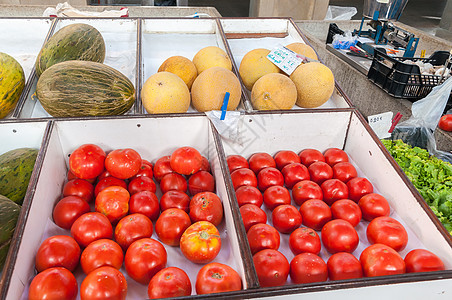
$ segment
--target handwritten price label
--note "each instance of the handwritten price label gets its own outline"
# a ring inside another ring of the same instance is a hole
[[[284,72],[290,76],[296,68],[303,62],[303,58],[298,55],[292,51],[282,46],[278,46],[278,47],[272,50],[267,56],[268,59]]]
[[[382,139],[387,138],[391,136],[392,135],[388,132],[392,124],[393,112],[387,112],[379,114],[368,116],[368,122],[370,126],[379,138]]]

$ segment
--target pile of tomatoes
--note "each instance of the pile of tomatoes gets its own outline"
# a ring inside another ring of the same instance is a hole
[[[346,152],[336,148],[330,148],[323,153],[315,149],[306,149],[297,154],[292,151],[281,150],[273,156],[266,153],[255,153],[247,159],[239,155],[229,155],[227,161],[232,180],[258,278],[262,287],[284,285],[290,276],[290,281],[296,284],[348,279],[415,272],[443,270],[445,265],[436,255],[426,249],[413,249],[403,259],[399,253],[407,246],[408,235],[402,224],[390,216],[390,206],[386,198],[374,192],[372,183],[367,179],[358,175]],[[294,257],[289,261],[279,250],[282,239],[281,235],[288,235],[288,245]],[[367,240],[360,240],[356,227],[359,223],[365,226]],[[353,255],[360,242],[368,246],[360,254],[359,259]]]
[[[202,294],[238,290],[242,288],[241,278],[235,270],[228,265],[212,262],[221,250],[221,239],[217,226],[223,221],[223,208],[221,200],[215,193],[215,183],[208,160],[192,147],[180,147],[170,155],[159,158],[154,165],[141,158],[138,152],[130,148],[113,150],[107,154],[98,145],[86,144],[76,149],[69,157],[68,181],[64,185],[61,198],[54,207],[53,218],[55,224],[67,230],[71,234],[52,236],[43,241],[36,254],[35,266],[38,273],[31,282],[29,289],[29,299],[76,299],[79,289],[73,272],[86,274],[80,286],[80,299],[125,299],[127,294],[126,278],[121,270],[123,265],[127,275],[135,281],[147,286],[148,296],[152,298],[187,296],[192,294],[192,284],[185,271],[177,267],[166,267],[168,258],[165,246],[180,247],[180,252],[191,262],[204,265],[197,274],[195,287],[198,294]],[[163,195],[159,199],[156,194],[157,186],[156,181]],[[158,240],[151,238],[155,230]]]

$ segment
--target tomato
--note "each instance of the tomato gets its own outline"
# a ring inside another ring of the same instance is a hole
[[[220,199],[216,194],[209,192],[204,192],[196,194],[191,200],[189,207],[189,215],[192,222],[203,221],[207,221],[211,223],[216,226],[220,224],[223,218],[223,207],[222,203]]]
[[[80,292],[81,300],[98,300],[96,299],[122,300],[126,299],[127,293],[127,283],[123,274],[115,268],[108,266],[103,266],[89,273],[82,282],[80,288]]]
[[[137,213],[141,213],[147,217],[152,221],[156,221],[158,217],[160,212],[159,201],[156,195],[149,191],[144,191],[131,195],[129,202],[129,214]]]
[[[127,185],[125,181],[112,176],[109,176],[105,177],[100,180],[99,181],[95,187],[94,191],[94,195],[96,198],[100,191],[110,186],[120,186],[126,189],[127,189]]]
[[[178,208],[183,210],[188,213],[189,212],[189,208],[190,198],[187,194],[179,191],[169,191],[165,193],[161,196],[160,203],[160,208],[162,212],[170,208]]]
[[[161,270],[156,274],[152,278],[148,286],[148,295],[150,299],[164,298],[186,296],[191,296],[192,288],[190,280],[188,276],[182,269],[175,267],[169,267]]]
[[[265,224],[267,221],[267,216],[265,212],[259,207],[253,204],[246,204],[240,207],[240,211],[244,226],[246,231],[248,231],[253,225],[258,224]]]
[[[316,183],[312,181],[308,180],[304,180],[295,184],[292,189],[292,196],[294,200],[294,201],[297,205],[301,205],[306,201],[312,199],[323,199],[323,193],[321,187]]]
[[[192,262],[202,264],[212,261],[218,254],[221,248],[221,238],[218,229],[211,223],[207,221],[200,221],[193,224],[185,230],[180,240],[180,250],[185,257]]]
[[[355,168],[351,163],[347,162],[341,162],[337,163],[332,167],[333,171],[333,178],[338,179],[345,183],[346,183],[351,179],[357,177],[357,172]]]
[[[158,237],[162,243],[172,246],[179,246],[180,242],[180,238],[187,228],[192,224],[189,215],[184,211],[178,208],[170,208],[162,212],[155,224],[155,230]]]
[[[234,189],[237,190],[239,187],[244,186],[252,186],[257,187],[257,178],[253,171],[249,169],[245,168],[241,168],[236,170],[231,173],[231,177]]]
[[[110,222],[114,224],[127,214],[129,209],[129,204],[130,195],[128,191],[122,187],[118,186],[112,186],[106,188],[100,192],[96,198],[95,203],[95,210],[107,216]]]
[[[77,178],[86,179],[92,179],[97,177],[103,172],[104,168],[104,162],[106,157],[105,153],[99,146],[92,144],[84,144],[72,152],[69,158],[69,166],[70,170]]]
[[[53,219],[56,225],[62,228],[66,229],[70,229],[75,220],[79,217],[85,213],[90,212],[90,207],[88,203],[79,197],[75,196],[69,196],[65,197],[59,201],[54,208],[53,213]]]
[[[397,251],[402,251],[406,246],[408,242],[408,235],[405,229],[401,223],[394,219],[390,217],[377,217],[370,222],[367,228],[366,233],[368,240],[371,244],[377,243],[386,245],[392,248]]]
[[[153,171],[154,171],[154,178],[159,182],[160,182],[162,178],[166,175],[174,172],[171,167],[170,162],[170,156],[164,156],[157,160],[155,163]]]
[[[307,167],[299,163],[292,163],[287,165],[283,168],[281,172],[284,177],[284,181],[286,186],[288,189],[292,189],[294,185],[298,182],[311,179],[310,178],[309,172],[307,168]]]
[[[280,170],[281,170],[287,165],[294,163],[301,163],[300,157],[294,152],[289,150],[282,150],[275,154],[274,158],[276,165],[276,167]]]
[[[78,264],[81,252],[80,248],[76,241],[72,237],[63,235],[56,235],[48,238],[42,242],[37,252],[35,260],[35,266],[37,271],[40,272],[53,267],[64,267],[70,271],[74,271]]]
[[[356,257],[349,253],[345,252],[339,252],[334,254],[328,259],[327,264],[328,272],[330,280],[339,280],[354,279],[363,277],[363,273],[360,261]]]
[[[291,203],[290,192],[285,188],[281,186],[271,186],[273,187],[269,187],[264,193],[263,196],[263,200],[265,204],[265,205],[268,209],[272,210],[278,206],[279,205],[285,204],[289,204]]]
[[[156,240],[149,238],[144,238],[134,241],[128,248],[124,259],[124,263],[127,274],[133,279],[139,283],[148,285],[152,277],[166,266],[167,260],[167,253],[163,245]]]
[[[196,285],[196,291],[198,295],[205,294],[227,292],[241,290],[242,288],[242,284],[241,279],[239,275],[234,269],[227,265],[220,263],[209,263],[201,268],[197,274]]]
[[[259,190],[263,192],[268,188],[272,186],[284,186],[284,178],[280,171],[277,169],[273,167],[268,167],[263,169],[259,172],[257,177]]]
[[[94,189],[93,185],[85,180],[81,179],[73,179],[65,184],[63,188],[63,195],[64,197],[71,196],[76,196],[81,198],[87,202],[92,202],[94,193]]]
[[[267,287],[280,286],[285,284],[289,275],[290,265],[287,259],[283,254],[276,250],[272,249],[265,249],[253,255],[253,260],[260,286],[263,287]]]
[[[325,162],[325,159],[323,154],[319,151],[315,149],[303,149],[299,154],[300,159],[302,164],[308,167],[313,163],[318,161]]]
[[[251,227],[247,232],[247,237],[249,244],[251,252],[253,255],[258,252],[264,249],[271,249],[278,250],[280,245],[280,235],[278,231],[273,227],[267,224],[256,224]]]
[[[124,254],[122,248],[117,243],[112,240],[108,239],[100,239],[89,244],[83,251],[80,259],[80,263],[84,273],[87,274],[100,267],[105,266],[110,266],[115,268],[119,270],[123,263]]]
[[[180,191],[185,193],[187,190],[188,185],[186,180],[185,177],[177,173],[171,173],[164,176],[163,177],[160,182],[160,188],[163,194],[169,191],[174,190]]]
[[[31,282],[28,293],[28,300],[41,300],[43,299],[56,300],[66,299],[69,300],[75,300],[78,293],[78,287],[77,282],[73,274],[65,268],[61,267],[54,267],[46,270],[36,275]]]
[[[297,208],[291,205],[287,204],[285,205],[280,205],[275,208],[272,212],[272,219],[273,225],[279,232],[284,233],[290,233],[302,225],[302,218],[300,213]]]
[[[69,169],[67,174],[67,178],[69,182],[70,181],[74,179],[81,179],[77,177],[71,172],[71,170]],[[96,178],[93,178],[89,179],[83,179],[85,180],[92,184],[94,184],[94,182],[98,179]]]
[[[249,166],[248,162],[243,156],[237,155],[229,155],[227,158],[227,162],[229,171],[232,175],[232,172],[238,169],[243,168],[249,168]]]
[[[117,149],[110,152],[107,156],[105,160],[105,167],[111,174],[111,175],[120,179],[127,179],[132,177],[136,175],[140,170],[142,162],[141,156],[135,150],[128,148],[124,149]]]
[[[359,177],[355,177],[347,182],[347,186],[349,191],[349,195],[348,198],[356,202],[358,202],[363,196],[368,194],[373,193],[373,186],[370,182],[370,181],[365,178]],[[343,197],[346,198],[348,197]]]
[[[148,177],[152,179],[153,177],[153,173],[152,166],[150,163],[146,161],[146,164],[144,161],[146,160],[142,160],[142,163],[139,170],[137,174],[130,179],[134,179],[140,177]]]
[[[144,215],[139,213],[135,213],[126,216],[121,219],[116,226],[114,233],[116,242],[117,242],[125,252],[131,244],[135,241],[144,238],[150,238],[153,232],[153,225],[150,219]]]
[[[289,246],[292,252],[296,255],[306,252],[312,253],[318,255],[321,249],[321,243],[320,238],[316,232],[311,228],[307,227],[299,228],[292,232],[289,238]]]
[[[276,168],[276,163],[272,156],[267,153],[266,153],[260,152],[262,153],[256,153],[250,156],[249,161],[248,159],[249,164],[249,168],[257,175],[261,170],[265,168],[270,167]]]
[[[102,180],[104,178],[109,177],[113,177],[108,170],[104,170],[97,178],[98,181]],[[95,182],[95,181],[96,180],[92,181]]]
[[[362,214],[360,207],[353,201],[348,199],[342,199],[337,201],[332,204],[331,209],[333,219],[342,219],[349,222],[353,227],[357,226],[361,220]]]
[[[315,254],[311,253],[302,253],[295,256],[290,263],[290,276],[292,280],[295,284],[311,283],[316,282],[322,282],[327,280],[328,276],[328,271],[326,263],[320,257]]]
[[[341,181],[337,179],[328,179],[321,184],[321,186],[323,193],[323,199],[327,204],[331,206],[335,201],[348,198],[348,193],[349,195],[348,189],[346,184]]]
[[[201,166],[200,171],[205,171],[210,173],[211,171],[211,167],[209,162],[207,158],[203,156],[202,157],[202,162]]]
[[[194,195],[201,192],[215,192],[215,180],[214,178],[209,172],[205,171],[200,171],[196,173],[192,175],[191,175],[188,181],[188,188],[191,195]]]
[[[246,204],[253,204],[258,206],[258,207],[262,206],[263,202],[263,196],[261,192],[255,187],[251,186],[240,186],[236,191],[236,196],[239,207],[240,207]]]
[[[151,177],[146,177],[142,176],[133,179],[129,182],[128,186],[128,190],[131,195],[143,191],[149,191],[155,193],[156,191],[156,185],[152,179]]]
[[[319,162],[315,162],[310,165],[309,164],[308,170],[310,175],[310,179],[318,184],[322,184],[325,180],[332,179],[333,175],[333,171],[331,167],[331,166],[324,162],[318,161]]]
[[[149,160],[142,159],[142,165],[147,165],[151,167],[151,170],[153,168],[153,164],[148,161]]]
[[[301,205],[299,210],[302,217],[302,224],[315,230],[321,230],[324,225],[332,219],[332,215],[330,207],[323,201],[318,199],[312,199],[306,201]]]
[[[363,270],[364,276],[369,277],[401,274],[405,273],[405,263],[402,257],[392,248],[382,244],[373,244],[362,251],[360,256],[360,260]]]
[[[177,149],[171,154],[170,161],[170,165],[173,170],[179,174],[188,175],[194,174],[200,170],[202,166],[202,157],[200,153],[195,148],[186,146],[187,147],[182,147]]]
[[[452,130],[452,114],[446,114],[441,117],[438,124],[438,127],[443,130],[451,132]]]
[[[328,222],[324,226],[321,231],[321,239],[323,244],[327,251],[333,254],[339,252],[347,252],[351,253],[356,249],[359,243],[359,238],[357,233],[353,226],[349,222],[340,219],[336,219]]]
[[[359,200],[358,204],[362,212],[362,218],[368,221],[371,221],[377,217],[385,216],[389,216],[390,212],[390,207],[388,201],[382,196],[375,193],[371,193],[364,196]]]
[[[96,212],[91,212],[82,215],[74,222],[71,228],[71,235],[77,242],[80,246],[85,247],[95,240],[106,238],[107,239],[113,239],[113,229],[111,224],[106,216],[100,213]]]
[[[423,249],[414,249],[409,252],[405,257],[404,261],[406,265],[406,273],[419,272],[423,272],[438,271],[445,270],[445,266],[442,260],[438,256],[431,252],[427,250]]]
[[[330,166],[334,166],[337,163],[343,162],[347,162],[349,161],[348,156],[345,151],[342,150],[337,148],[328,148],[323,154],[325,158],[325,162],[329,164]]]

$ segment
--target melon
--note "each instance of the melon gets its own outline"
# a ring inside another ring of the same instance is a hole
[[[25,77],[23,69],[21,65],[11,56],[5,53],[0,53],[0,119],[4,118],[15,108],[24,88],[25,84]]]
[[[263,76],[257,80],[252,89],[251,96],[251,101],[254,109],[261,110],[281,110],[290,109],[295,105],[297,98],[297,90],[295,85],[289,77],[279,73],[271,73]]]
[[[185,57],[181,56],[172,56],[164,61],[160,67],[159,66],[158,72],[162,72],[164,71],[172,73],[180,77],[186,84],[190,90],[194,81],[197,76],[197,71],[196,67],[191,60]]]
[[[267,49],[260,48],[249,51],[243,58],[240,65],[239,69],[239,73],[246,88],[251,91],[254,84],[258,79],[267,74],[272,73],[279,73],[281,70],[266,57],[271,51]]]
[[[192,94],[192,103],[196,110],[203,112],[213,110],[220,110],[226,93],[229,92],[230,94],[227,110],[235,110],[240,102],[241,94],[241,87],[238,77],[231,71],[221,67],[212,67],[201,73],[194,81],[191,92]]]
[[[232,64],[230,59],[226,52],[220,48],[215,46],[208,46],[198,51],[193,58],[193,62],[196,66],[198,75],[202,73],[205,70],[212,67],[222,67],[227,69],[231,71],[232,69]]]
[[[190,104],[190,92],[185,82],[178,76],[169,72],[163,71],[155,74],[149,77],[144,84],[141,91],[141,100],[147,112],[152,114],[167,113],[182,113],[187,112]]]
[[[297,42],[287,45],[286,47],[294,52],[309,58],[316,60],[318,60],[318,57],[316,53],[313,48],[306,44]]]

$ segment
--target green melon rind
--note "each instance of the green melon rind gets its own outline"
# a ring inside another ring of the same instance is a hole
[[[20,212],[21,206],[15,203],[6,197],[0,194],[0,245],[1,245],[8,241],[12,238]]]
[[[4,266],[4,264],[6,260],[8,252],[10,246],[11,240],[8,241],[0,246],[0,272],[1,272]]]
[[[25,85],[25,77],[23,69],[21,65],[11,56],[5,53],[0,53],[0,119],[6,117],[15,107],[21,95]]]
[[[104,40],[100,32],[92,26],[87,24],[72,24],[62,28],[53,35],[46,43],[41,50],[36,60],[35,67],[37,76],[40,76],[48,68],[53,65],[64,61],[75,60],[92,61],[102,63],[104,62],[106,49]]]

